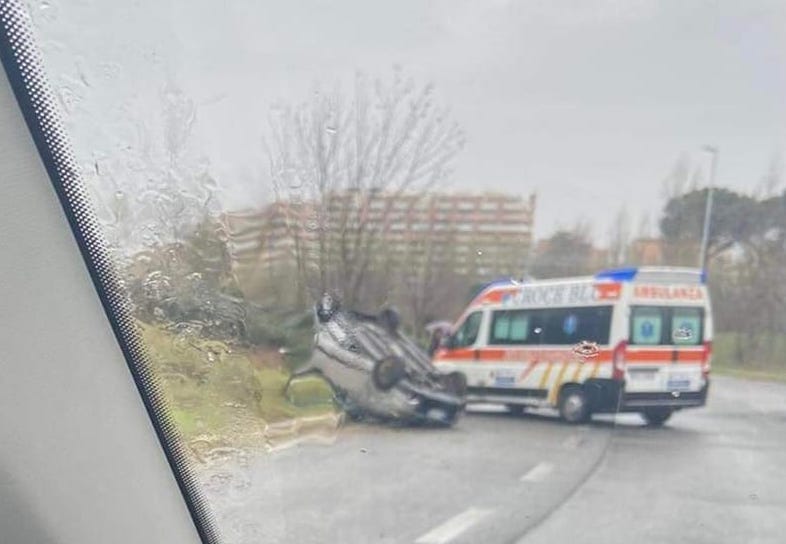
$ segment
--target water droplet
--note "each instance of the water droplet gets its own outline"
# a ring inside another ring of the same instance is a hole
[[[119,190],[115,192],[115,196],[116,200],[123,200],[125,197],[126,196],[124,192],[120,190]]]
[[[337,132],[337,128],[335,126],[329,125],[325,127],[325,131],[329,134],[334,134]]]
[[[70,113],[73,111],[76,100],[74,93],[70,87],[64,86],[59,89],[59,94],[61,102],[66,113]]]
[[[483,251],[481,250],[477,250],[477,254],[478,256],[482,256],[483,255]]]
[[[119,67],[116,63],[110,62],[105,62],[100,65],[101,76],[107,79],[113,79],[117,76],[119,71]]]

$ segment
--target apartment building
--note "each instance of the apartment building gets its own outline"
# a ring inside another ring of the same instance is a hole
[[[421,194],[399,194],[375,192],[344,191],[329,194],[323,202],[276,202],[263,209],[229,213],[224,216],[235,272],[243,289],[253,292],[255,284],[263,283],[266,275],[312,270],[333,266],[342,260],[367,259],[370,268],[425,265],[440,269],[448,267],[455,273],[476,279],[521,275],[530,253],[536,198],[493,193],[480,194],[436,192]]]

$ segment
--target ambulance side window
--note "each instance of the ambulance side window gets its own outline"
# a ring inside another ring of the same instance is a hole
[[[601,345],[606,345],[609,341],[612,306],[598,306],[596,307],[581,307],[546,310],[545,330],[543,343],[550,345],[569,345],[584,341],[594,342]]]
[[[532,329],[538,329],[536,312],[532,312],[525,310],[505,310],[493,312],[492,324],[490,333],[489,344],[496,345],[505,345],[528,344],[538,343],[539,339],[537,333]]]
[[[482,320],[482,312],[478,311],[469,315],[453,336],[450,343],[450,347],[455,348],[467,347],[473,345],[477,339],[478,334]]]

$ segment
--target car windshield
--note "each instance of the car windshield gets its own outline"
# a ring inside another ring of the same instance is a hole
[[[538,1],[261,2],[30,0],[25,5],[78,171],[134,320],[121,324],[140,339],[167,404],[160,417],[172,422],[223,542],[461,543],[480,542],[780,542],[786,529],[786,464],[786,362],[786,188],[783,167],[786,131],[786,6],[783,2]]]

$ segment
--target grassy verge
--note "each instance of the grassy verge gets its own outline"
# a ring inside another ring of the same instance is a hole
[[[721,367],[714,365],[712,371],[713,373],[737,378],[762,381],[773,381],[786,383],[786,373],[778,372],[770,372],[763,370],[751,369],[743,367]]]
[[[324,431],[324,425],[336,427],[338,412],[333,402],[332,392],[326,384],[317,378],[302,378],[287,389],[288,373],[274,353],[242,348],[218,341],[204,339],[188,328],[175,332],[140,322],[139,326],[152,360],[152,364],[171,407],[171,414],[185,441],[195,447],[199,444],[212,446],[238,446],[268,444],[274,436],[283,441],[293,434]]]
[[[759,339],[756,343],[748,342],[735,333],[721,333],[716,335],[713,346],[712,372],[717,374],[731,376],[745,379],[786,382],[786,337],[775,337]]]

